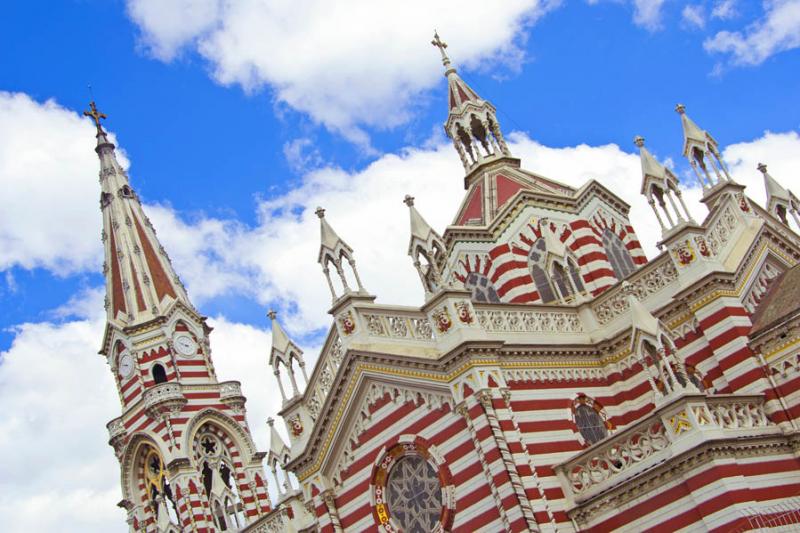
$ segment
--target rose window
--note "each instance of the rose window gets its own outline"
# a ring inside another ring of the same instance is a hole
[[[389,511],[393,520],[400,526],[405,533],[428,533],[434,530],[439,523],[442,512],[442,492],[439,477],[433,466],[420,455],[408,455],[401,458],[391,470],[386,488],[386,495]]]

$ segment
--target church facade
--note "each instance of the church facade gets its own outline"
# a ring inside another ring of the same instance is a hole
[[[800,523],[800,235],[800,202],[760,165],[767,191],[767,206],[758,206],[730,176],[716,140],[677,106],[683,131],[683,150],[702,189],[708,216],[696,221],[684,201],[680,181],[637,140],[642,164],[641,188],[662,231],[661,253],[648,261],[641,247],[624,201],[593,179],[577,189],[522,168],[504,140],[495,108],[464,82],[450,62],[444,43],[436,36],[448,83],[446,132],[465,168],[465,197],[450,226],[441,234],[429,226],[407,195],[410,223],[409,253],[426,298],[421,308],[378,304],[359,278],[352,248],[336,233],[320,207],[321,244],[318,259],[332,295],[332,324],[314,368],[307,372],[303,354],[272,314],[273,342],[269,362],[277,379],[289,441],[285,443],[269,420],[270,449],[264,454],[254,447],[238,382],[217,382],[204,317],[193,307],[121,167],[92,107],[98,130],[108,322],[102,348],[119,386],[122,416],[109,423],[110,441],[120,461],[124,500],[131,531],[378,532],[613,531],[739,531]],[[269,501],[266,479],[285,480],[290,472],[294,482],[277,483],[277,497]]]

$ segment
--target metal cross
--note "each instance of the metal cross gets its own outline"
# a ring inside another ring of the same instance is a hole
[[[108,117],[103,113],[98,111],[94,101],[90,101],[90,111],[84,111],[83,114],[84,116],[88,116],[92,118],[96,126],[98,133],[102,133],[103,131],[102,126],[100,122],[101,119],[105,119]]]
[[[440,38],[437,31],[435,30],[434,38],[431,42],[432,45],[439,48],[444,54],[444,49],[446,49],[448,45],[443,41]]]

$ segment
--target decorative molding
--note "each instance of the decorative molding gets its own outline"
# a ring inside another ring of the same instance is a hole
[[[628,278],[629,289],[641,301],[660,291],[673,282],[677,280],[678,274],[676,267],[668,256],[660,256],[664,259],[657,259],[641,269]],[[599,324],[605,325],[628,309],[628,294],[621,286],[621,284],[617,284],[598,298],[591,306]]]
[[[559,311],[534,311],[496,310],[476,309],[477,321],[486,331],[493,332],[556,333],[577,333],[585,331],[577,312]]]

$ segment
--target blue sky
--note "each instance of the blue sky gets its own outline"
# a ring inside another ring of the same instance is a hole
[[[366,286],[387,303],[421,304],[422,293],[405,252],[407,217],[401,195],[412,192],[422,213],[441,230],[460,201],[462,170],[440,127],[446,117],[445,82],[437,51],[429,43],[434,27],[439,30],[460,73],[478,93],[495,104],[501,124],[526,168],[575,185],[595,176],[635,205],[634,225],[652,249],[654,222],[640,206],[638,161],[631,138],[645,135],[649,149],[684,176],[680,124],[673,105],[684,102],[691,117],[719,140],[736,175],[755,199],[764,198],[754,162],[765,158],[774,177],[797,190],[800,147],[800,0],[520,0],[516,2],[335,2],[241,1],[234,6],[222,0],[63,1],[4,4],[0,35],[0,171],[0,283],[0,398],[11,397],[24,360],[36,365],[69,364],[70,375],[97,377],[97,407],[75,424],[99,428],[100,436],[84,436],[103,458],[98,473],[114,461],[101,436],[105,422],[117,413],[111,377],[95,354],[102,322],[97,167],[90,124],[78,114],[88,106],[88,83],[129,166],[132,180],[199,308],[218,322],[215,357],[230,379],[267,371],[268,330],[265,309],[277,307],[289,331],[306,347],[309,360],[326,326],[327,290],[315,261],[318,231],[312,207],[322,202],[334,227],[354,247]],[[55,489],[58,497],[114,498],[116,480],[99,475]],[[269,386],[267,379],[250,386],[251,422],[260,428],[277,403],[262,390]],[[122,517],[113,508],[101,519],[71,516],[81,531],[122,529]],[[33,426],[5,414],[0,424],[22,439]],[[31,417],[57,417],[57,406],[43,404]],[[36,509],[24,490],[15,501]]]

